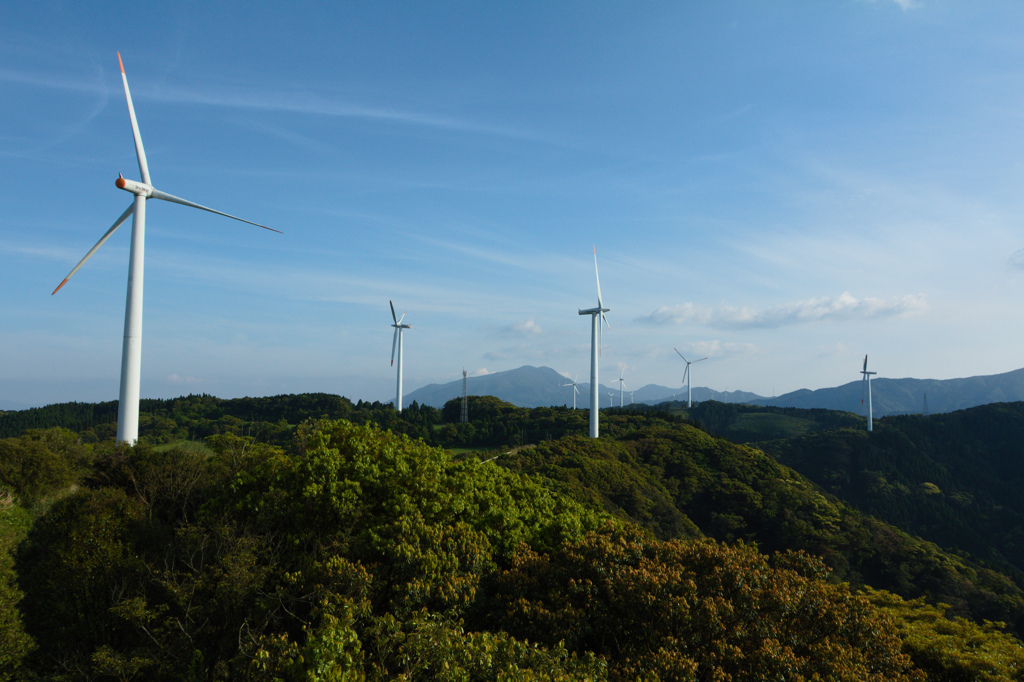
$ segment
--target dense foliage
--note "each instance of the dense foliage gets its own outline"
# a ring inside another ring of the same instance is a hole
[[[923,679],[1016,679],[1024,668],[1020,641],[992,621],[1005,620],[1018,633],[1024,598],[1012,580],[848,508],[763,452],[713,437],[677,416],[613,410],[602,418],[602,440],[583,439],[585,410],[521,410],[489,398],[474,401],[476,431],[485,444],[520,446],[481,457],[447,452],[402,434],[423,432],[436,443],[471,433],[445,410],[414,407],[399,415],[386,406],[315,395],[222,401],[205,395],[151,403],[143,443],[133,448],[114,445],[99,423],[83,424],[81,434],[58,428],[27,430],[0,441],[0,679],[37,676],[55,679],[480,679]],[[187,446],[188,436],[203,436],[204,447]]]
[[[718,680],[739,679],[847,679],[889,681],[915,678],[909,656],[903,655],[891,620],[843,586],[829,584],[823,563],[800,553],[785,553],[769,559],[747,545],[730,547],[712,542],[651,542],[628,530],[622,533],[587,536],[583,541],[565,545],[551,555],[523,554],[511,569],[499,572],[492,581],[491,618],[497,617],[515,636],[540,636],[545,643],[565,642],[570,649],[597,652],[608,659],[614,679]]]
[[[1010,622],[1018,633],[1024,620],[1024,591],[1009,578],[862,514],[817,490],[813,484],[758,450],[727,442],[688,426],[640,430],[615,440],[574,438],[552,443],[542,443],[506,463],[512,470],[556,480],[564,492],[650,529],[657,537],[666,539],[704,534],[726,542],[738,540],[757,542],[764,552],[801,549],[822,557],[840,578],[856,585],[868,584],[912,598],[923,595],[953,605],[955,615]]]

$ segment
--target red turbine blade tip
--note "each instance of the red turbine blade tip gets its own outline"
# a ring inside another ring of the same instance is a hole
[[[118,50],[118,59],[120,67],[121,73],[124,74],[124,70],[123,63],[120,54]]]
[[[60,284],[51,294],[52,296],[64,286],[68,280],[66,277]]]

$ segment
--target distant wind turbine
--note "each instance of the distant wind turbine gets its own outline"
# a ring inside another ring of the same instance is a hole
[[[398,412],[402,412],[402,402],[403,362],[403,351],[402,338],[403,330],[411,328],[411,326],[402,323],[407,311],[403,311],[402,318],[397,318],[394,309],[393,302],[389,301],[394,322],[392,326],[395,328],[391,361],[391,365],[394,366],[396,345],[398,355],[397,378],[395,406]]]
[[[142,182],[125,179],[120,175],[115,182],[116,186],[134,195],[133,203],[127,208],[94,246],[70,272],[52,293],[56,294],[129,217],[133,216],[128,279],[116,437],[117,441],[133,444],[138,438],[142,326],[145,221],[146,199],[158,199],[210,212],[276,232],[280,231],[162,192],[151,185],[147,161],[121,57],[118,52],[118,58]]]
[[[608,393],[610,401],[609,406],[610,408],[615,406],[614,405],[614,393],[613,391],[609,391]]]
[[[706,357],[691,362],[686,359],[678,350],[674,348],[675,352],[686,362],[686,369],[684,373],[683,381],[687,384],[688,397],[687,406],[688,408],[692,407],[691,379],[690,372],[690,365],[695,364],[701,361],[709,359]]]
[[[867,371],[867,367],[868,355],[865,356],[862,372],[863,377],[862,386],[862,405],[864,402],[864,395],[866,392],[867,404],[867,432],[873,431],[873,415],[872,406],[871,383],[871,376],[878,373]]]
[[[573,409],[576,410],[576,396],[580,394],[578,387],[578,378],[579,374],[577,374],[575,379],[570,383],[564,384],[561,386],[565,387],[572,386],[573,390]]]
[[[602,320],[611,330],[605,314],[611,310],[603,306],[600,287],[595,244],[594,251],[595,273],[597,285],[597,307],[584,310],[578,310],[578,315],[591,315],[592,319],[591,379],[590,384],[590,409],[589,434],[591,438],[599,438],[599,406],[598,363],[600,347],[603,341],[603,331]]]
[[[634,404],[634,392],[632,391],[629,392],[631,399],[631,405]]]
[[[620,399],[620,408],[623,407],[623,391],[625,387],[623,375],[624,375],[624,368],[620,372],[620,376],[618,380],[617,380],[620,385],[619,395]]]

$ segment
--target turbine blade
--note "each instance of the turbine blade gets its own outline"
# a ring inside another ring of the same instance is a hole
[[[92,256],[128,217],[133,213],[134,207],[134,201],[114,223],[95,245],[71,271],[54,291],[51,295],[55,294]]]
[[[691,363],[692,364],[694,364],[701,361],[709,359],[708,357],[704,357]]]
[[[864,369],[866,372],[868,357],[867,353],[865,356],[863,367],[863,371]]]
[[[679,349],[674,348],[675,352],[685,361],[683,362],[687,362],[687,366],[690,364],[682,354],[677,350]]]
[[[394,358],[398,337],[399,333],[399,329],[396,327],[394,334],[393,341],[393,346],[391,360],[391,366],[395,365],[394,364]]]
[[[159,190],[154,189],[150,197],[202,210],[233,219],[268,230],[281,233],[281,231],[270,227],[240,218],[236,216],[219,211],[166,193]]]
[[[602,298],[601,293],[597,263],[596,250],[596,243],[594,249],[595,273],[597,285],[598,301],[598,308],[603,308]]]
[[[574,386],[574,390],[577,395],[581,395],[581,393],[574,383],[573,388]]]
[[[393,304],[393,302],[389,300],[389,305],[390,305],[394,323],[396,326],[398,323],[397,316],[396,316]]]
[[[120,53],[118,51],[118,57],[126,99],[130,117],[131,124],[139,165],[142,182],[147,184],[151,184],[146,157],[143,146],[129,88]]]
[[[397,322],[397,324],[401,325],[404,318],[407,313],[407,311],[403,311],[403,315],[401,316]]]
[[[688,363],[684,372],[683,382],[684,384],[687,382],[689,369],[689,363]]]

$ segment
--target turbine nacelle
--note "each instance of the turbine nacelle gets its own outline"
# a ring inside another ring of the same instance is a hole
[[[125,179],[119,173],[119,178],[114,182],[118,188],[142,197],[148,198],[153,196],[156,189],[152,186],[146,183]]]
[[[578,309],[578,315],[594,315],[602,312],[602,318],[604,318],[603,313],[611,311],[607,308],[597,307],[599,308],[585,309]],[[608,323],[606,317],[604,320],[607,325]]]

